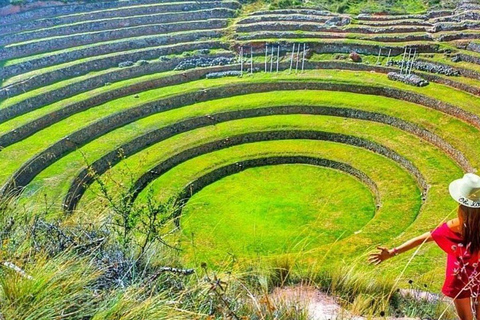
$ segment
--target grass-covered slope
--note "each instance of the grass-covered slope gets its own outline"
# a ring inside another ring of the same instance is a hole
[[[268,4],[273,8],[283,8],[295,5],[308,5],[316,7],[322,7],[333,12],[359,14],[360,13],[380,13],[399,14],[420,13],[430,9],[441,9],[454,7],[460,1],[438,0],[431,0],[427,1],[415,0],[405,0],[395,1],[383,0],[379,1],[363,0],[336,0],[332,1],[320,0],[312,0],[308,1],[302,0],[289,0],[285,1],[277,0],[264,0],[264,2]]]

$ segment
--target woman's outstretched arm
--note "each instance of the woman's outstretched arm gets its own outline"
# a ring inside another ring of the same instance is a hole
[[[426,242],[432,241],[433,239],[430,232],[427,232],[419,236],[411,239],[407,241],[401,245],[397,247],[392,249],[388,249],[384,247],[377,247],[378,251],[373,253],[369,255],[369,262],[375,265],[379,264],[383,261],[388,259],[398,254],[405,252],[414,248]]]

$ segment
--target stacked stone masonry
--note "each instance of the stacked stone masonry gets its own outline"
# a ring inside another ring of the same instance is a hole
[[[0,59],[9,59],[22,57],[40,53],[48,52],[63,49],[89,44],[125,38],[149,35],[165,34],[184,31],[221,29],[226,27],[228,23],[226,19],[212,19],[212,20],[181,22],[165,24],[141,26],[116,30],[97,32],[47,39],[41,41],[33,42],[12,46],[8,46],[0,50]]]
[[[85,100],[76,102],[65,106],[62,110],[45,116],[19,127],[14,131],[0,136],[0,146],[5,147],[21,140],[40,130],[73,114],[114,99],[138,93],[143,89],[152,89],[161,86],[174,85],[200,79],[212,72],[222,72],[230,70],[233,67],[227,66],[216,67],[203,70],[198,69],[181,74],[156,80],[151,80],[134,85],[98,94]],[[309,62],[304,66],[308,69],[333,69],[371,71],[386,73],[394,71],[396,69],[341,62],[323,62],[311,63]],[[172,60],[164,64],[149,64],[139,68],[118,69],[118,77],[139,76],[145,73],[151,73],[162,70],[164,68],[172,68],[180,62],[179,60]],[[8,112],[8,109],[0,111],[0,117],[4,120],[20,115],[20,114],[43,106],[45,101],[33,98],[27,103],[23,102],[14,106],[10,109],[17,111],[13,114]],[[462,90],[474,94],[480,95],[480,88],[467,85],[467,84],[455,82],[434,75],[422,74],[428,81],[443,83]],[[69,87],[70,93],[59,88],[55,96],[60,96],[68,94],[77,94],[87,90],[88,82],[86,83],[78,83],[73,87]],[[109,80],[109,74],[91,80],[94,84]],[[280,63],[281,71],[289,68],[288,64]],[[262,65],[255,65],[257,69]]]
[[[18,33],[7,35],[0,37],[0,46],[15,43],[24,42],[37,39],[53,37],[106,30],[130,28],[136,26],[157,24],[166,23],[175,23],[181,21],[197,21],[211,19],[233,18],[235,11],[228,9],[210,9],[206,10],[189,12],[179,12],[163,14],[153,14],[142,16],[102,20],[63,26],[24,33]]]
[[[52,145],[25,163],[9,180],[2,189],[2,194],[9,194],[24,187],[39,173],[58,159],[100,136],[110,131],[147,116],[157,113],[200,102],[250,93],[276,91],[286,88],[290,90],[320,90],[339,91],[384,96],[419,104],[445,113],[460,119],[480,129],[480,117],[476,115],[446,103],[416,93],[404,91],[398,89],[363,85],[340,84],[330,83],[312,83],[282,82],[280,83],[257,83],[239,84],[178,95],[141,105],[103,118],[86,127],[79,130]]]
[[[97,11],[89,13],[80,13],[72,15],[47,18],[43,18],[40,20],[26,20],[25,22],[6,25],[2,26],[0,23],[0,34],[5,34],[16,33],[31,30],[53,27],[61,25],[78,23],[95,20],[121,18],[127,18],[133,16],[140,16],[145,15],[145,7],[140,6],[136,6],[123,9],[103,11]],[[216,9],[220,8],[234,10],[238,9],[238,2],[234,1],[224,1],[215,5],[202,1],[203,2],[187,8],[176,5],[154,4],[148,6],[148,14],[164,14],[168,12],[189,12],[203,10]]]
[[[120,59],[129,60],[126,58],[122,58],[131,54],[130,50],[135,50],[145,54],[145,58],[153,56],[147,52],[151,50],[156,51],[163,49],[160,47],[176,44],[183,44],[185,51],[191,50],[191,45],[195,42],[206,41],[204,40],[219,38],[222,34],[221,30],[205,30],[203,31],[198,31],[179,33],[172,35],[164,35],[148,37],[140,39],[122,41],[111,43],[101,44],[71,51],[62,52],[36,58],[7,66],[2,69],[2,78],[8,78],[35,70],[55,65],[62,64],[89,57],[93,57],[90,61],[86,61],[81,63],[96,63],[96,60],[100,59],[102,55],[112,54],[118,52]]]
[[[72,76],[81,76],[93,71],[100,71],[110,68],[117,67],[119,63],[126,61],[151,60],[156,59],[162,56],[174,54],[179,54],[185,51],[190,51],[208,48],[209,49],[227,49],[226,45],[221,43],[218,41],[203,41],[205,42],[187,43],[160,47],[144,50],[140,50],[129,53],[129,52],[108,56],[101,56],[97,58],[59,69],[54,70],[40,75],[34,78],[37,83],[41,83],[43,80],[45,85],[66,79],[72,78]]]
[[[245,118],[265,116],[267,115],[306,114],[325,115],[365,120],[378,122],[393,126],[410,133],[414,134],[440,148],[449,155],[466,170],[472,169],[463,155],[463,154],[439,137],[416,125],[397,118],[382,114],[371,112],[344,108],[340,108],[316,106],[289,106],[285,107],[270,107],[247,110],[232,111],[189,119],[161,129],[155,130],[138,137],[114,150],[91,164],[90,169],[100,175],[123,159],[123,157],[128,157],[154,144],[164,140],[176,134],[193,130],[201,127],[232,120]],[[93,182],[92,178],[89,174],[89,170],[85,169],[73,180],[75,181],[71,187],[69,193],[68,208],[73,204],[69,202],[73,199],[79,199],[86,188]]]
[[[75,68],[75,65],[69,66],[42,73],[38,73],[25,79],[22,79],[0,90],[0,97],[12,96],[28,90],[66,79],[72,77],[63,70],[67,68]],[[69,62],[76,57],[80,57],[83,53],[87,52],[95,56],[95,48],[66,52],[62,54],[44,57],[35,61],[28,61],[31,63],[18,64],[6,67],[3,71],[2,76],[6,78],[23,74],[40,68]],[[222,34],[218,31],[202,31],[165,37],[161,36],[153,40],[160,46],[151,48],[156,52],[161,51],[163,45],[163,49],[174,48],[173,53],[179,53],[183,52],[182,48],[189,49],[194,44],[196,48],[200,42],[195,43],[195,40],[206,38],[216,38]],[[99,55],[106,54],[113,50],[115,52],[124,45],[128,46],[129,42],[115,45],[105,45],[98,48]],[[87,67],[85,70],[92,70],[98,67],[98,59],[93,58],[89,61],[85,61],[77,65],[82,65],[92,66],[92,68]],[[212,49],[221,47],[217,41],[204,42],[206,48]],[[140,49],[144,48],[147,44],[143,41],[130,42],[132,48],[138,45]],[[129,60],[123,57],[129,52],[127,50],[126,54],[119,54],[121,62]],[[147,52],[143,51],[143,60],[152,55]],[[81,75],[79,72],[71,74],[75,76]],[[120,61],[113,56],[109,56],[116,61]],[[109,64],[110,68],[115,65]]]
[[[138,5],[149,5],[148,8],[153,10],[157,7],[157,13],[168,11],[188,11],[195,10],[200,8],[204,9],[208,8],[229,7],[234,10],[240,7],[238,1],[234,1],[224,0],[220,1],[214,0],[202,0],[202,2],[194,1],[186,1],[180,4],[176,1],[172,0],[129,0],[127,1],[95,2],[91,3],[60,6],[48,7],[16,14],[5,16],[0,20],[0,25],[20,24],[25,22],[39,19],[43,19],[54,16],[77,14],[81,12],[91,12],[109,9],[124,8],[123,10],[113,10],[103,11],[109,14],[113,14],[108,17],[118,17],[132,15],[136,15],[144,13],[146,9]]]
[[[283,164],[307,164],[335,169],[351,175],[357,178],[369,188],[373,195],[375,200],[375,205],[377,209],[381,206],[380,198],[378,189],[374,181],[372,180],[364,173],[347,164],[327,159],[299,156],[279,156],[275,157],[265,157],[247,160],[224,166],[216,169],[198,178],[185,187],[180,194],[181,195],[177,205],[178,209],[174,216],[178,217],[181,215],[182,209],[191,197],[196,193],[208,185],[225,177],[242,171],[246,169],[262,166],[267,166]]]
[[[304,31],[334,33],[350,33],[371,34],[398,33],[427,32],[426,28],[415,26],[382,27],[354,27],[342,28],[329,26],[324,24],[320,24],[313,22],[306,22],[300,23],[292,21],[284,21],[280,22],[263,22],[248,24],[241,24],[237,26],[236,31],[241,33],[265,31]]]

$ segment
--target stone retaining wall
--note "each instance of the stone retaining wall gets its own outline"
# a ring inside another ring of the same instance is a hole
[[[454,14],[454,11],[450,9],[446,9],[442,10],[435,10],[427,12],[427,14],[428,18],[433,19],[435,19],[443,17],[450,16]]]
[[[156,61],[156,62],[139,65],[138,63],[131,67],[125,68],[120,68],[105,74],[95,75],[84,80],[69,84],[34,97],[23,100],[6,108],[21,112],[30,108],[39,108],[68,98],[87,91],[102,87],[110,83],[129,79],[155,73],[159,73],[173,70],[183,59],[177,58],[164,62]],[[219,55],[201,56],[214,58],[227,56],[227,55]],[[20,91],[17,93],[23,93],[24,86],[14,87]],[[38,86],[41,86],[42,80],[37,78]],[[0,111],[0,119],[2,116],[6,120],[5,114]],[[11,118],[19,115],[10,113]],[[2,139],[0,136],[0,147],[2,144]],[[39,125],[38,129],[43,128]],[[233,57],[232,53],[229,57]],[[11,90],[7,92],[11,94]],[[1,94],[5,91],[0,91]]]
[[[467,62],[476,64],[480,65],[480,57],[478,57],[471,55],[465,54],[459,53],[461,54],[458,54],[461,60]],[[480,73],[468,69],[469,72],[470,70],[470,74],[476,79],[480,79]]]
[[[257,11],[249,15],[251,16],[272,15],[272,14],[283,15],[299,14],[315,16],[338,16],[338,14],[328,11],[324,10],[306,9],[279,9],[279,10]]]
[[[478,43],[470,42],[467,46],[467,48],[465,49],[472,51],[479,53],[480,53],[480,43]],[[479,59],[480,61],[480,58]]]
[[[386,21],[359,21],[355,24],[360,25],[371,26],[376,27],[403,26],[407,25],[411,26],[426,27],[431,27],[433,24],[423,20],[388,20]]]
[[[313,23],[297,23],[292,22],[288,23],[284,22],[258,22],[260,23],[248,24],[242,24],[236,26],[236,33],[250,33],[255,32],[276,31],[280,32],[289,31],[310,31],[330,33],[344,33],[345,31],[337,27],[333,28],[328,28],[325,25],[312,22]]]
[[[161,7],[161,9],[155,12],[178,11],[190,11],[202,9],[219,7],[220,3],[224,7],[230,7],[234,10],[240,6],[237,1],[222,0],[222,1],[211,0],[193,1],[185,1],[182,3],[172,0],[130,0],[126,1],[96,2],[85,4],[78,4],[61,6],[47,7],[25,12],[5,16],[0,19],[0,25],[19,24],[22,22],[48,18],[54,16],[68,15],[100,10],[107,10],[114,16],[137,15],[141,12],[145,13],[145,7],[137,7],[140,5],[150,4],[149,8]],[[108,10],[109,9],[120,9],[118,10]]]
[[[480,39],[480,33],[472,33],[458,32],[454,32],[456,33],[445,34],[439,35],[436,40],[440,42],[447,42],[455,40],[475,39]]]
[[[374,196],[375,206],[375,212],[381,205],[381,198],[377,186],[374,181],[369,178],[366,174],[345,163],[335,161],[327,159],[302,156],[271,156],[240,161],[236,163],[224,166],[216,169],[198,178],[186,186],[180,193],[180,199],[178,199],[176,204],[178,208],[174,215],[177,218],[181,216],[182,209],[193,195],[205,187],[225,177],[242,171],[249,168],[285,164],[307,164],[335,169],[351,175],[355,177],[368,187]],[[180,227],[179,219],[174,222]]]
[[[103,55],[118,52],[119,60],[114,57],[108,58],[118,62],[115,64],[107,64],[108,67],[112,67],[123,61],[145,59],[154,59],[156,54],[162,50],[161,46],[178,43],[175,52],[182,52],[191,50],[193,42],[205,41],[204,39],[210,39],[219,38],[222,34],[222,30],[204,30],[161,36],[153,36],[140,39],[121,41],[113,43],[101,44],[77,50],[63,52],[42,57],[7,66],[1,70],[0,75],[3,79],[8,78],[35,70],[82,59],[86,57]],[[96,68],[99,62],[101,65],[104,57],[95,57],[88,61],[83,62],[77,65],[91,65],[91,67]],[[128,51],[131,48],[145,57],[137,59],[128,58],[134,56],[136,57],[140,55]],[[72,73],[74,75],[78,77],[79,73]],[[205,42],[208,47],[211,42]],[[64,80],[72,76],[68,76],[63,78]],[[223,45],[219,47],[223,48],[227,46]],[[51,73],[47,72],[41,76]],[[51,72],[58,71],[63,69],[59,69]],[[183,45],[185,49],[180,48]]]
[[[88,173],[94,171],[97,175],[101,175],[126,157],[128,157],[152,145],[178,134],[214,124],[238,119],[274,115],[297,114],[305,114],[324,115],[364,120],[377,122],[392,126],[415,135],[424,140],[436,146],[442,150],[458,163],[465,171],[469,171],[471,167],[463,154],[441,138],[430,132],[414,124],[395,117],[373,112],[344,108],[317,106],[282,106],[233,111],[209,115],[185,120],[163,128],[154,130],[136,138],[103,156],[91,164],[88,169],[84,169],[75,177],[69,190],[67,199],[65,202],[68,208],[72,210],[75,205],[73,202],[78,202],[84,192],[93,181],[92,176]]]
[[[462,82],[458,82],[454,80],[448,78],[442,77],[427,73],[423,72],[422,73],[418,73],[419,75],[430,82],[433,82],[443,84],[471,94],[480,96],[480,87],[476,86],[473,86]]]
[[[276,15],[254,16],[250,16],[245,18],[241,20],[236,23],[238,25],[250,24],[277,21],[300,21],[316,23],[324,23],[332,18],[332,16],[317,16],[305,15],[293,14],[291,15]]]
[[[397,20],[406,20],[410,19],[421,20],[425,20],[429,19],[429,15],[420,15],[416,14],[408,15],[376,15],[364,14],[360,14],[356,16],[357,20],[376,21]]]
[[[294,31],[264,31],[266,32],[242,33],[236,33],[234,38],[238,41],[264,40],[267,39],[300,39],[305,38],[310,40],[311,39],[327,40],[332,39],[346,39],[347,35],[346,33],[302,33],[300,34]]]
[[[467,12],[463,12],[456,14],[452,15],[435,19],[435,22],[459,22],[469,20],[480,20],[480,12],[476,11],[465,11]]]
[[[87,110],[95,106],[100,105],[109,101],[148,90],[185,83],[203,78],[208,72],[225,70],[232,67],[220,66],[222,67],[214,67],[203,69],[196,69],[168,77],[158,79],[135,83],[127,87],[123,87],[93,95],[87,99],[74,102],[65,106],[61,109],[40,117],[5,134],[0,137],[0,146],[2,148],[22,140],[38,131],[58,122],[76,113]],[[29,107],[26,103],[18,106],[4,113],[0,110],[1,117],[5,119],[18,116],[20,112],[25,113]],[[163,65],[155,65],[149,70],[148,65],[135,70],[134,68],[128,69],[121,69],[133,74],[147,70],[153,71],[157,68],[163,68]],[[173,67],[175,61],[166,65]],[[40,103],[36,108],[42,107]],[[22,106],[23,110],[17,109]],[[76,89],[81,91],[82,87]],[[33,99],[32,103],[37,100]]]
[[[157,178],[162,174],[177,165],[189,159],[205,153],[215,151],[215,147],[222,149],[232,145],[261,141],[301,139],[329,141],[350,145],[366,149],[384,156],[394,161],[409,172],[414,178],[423,194],[425,195],[428,189],[428,185],[424,177],[414,164],[404,158],[394,151],[384,146],[372,141],[349,135],[320,131],[286,130],[274,131],[247,133],[239,136],[229,137],[228,141],[225,139],[191,149],[177,155],[177,158],[169,159],[161,163],[151,170],[146,173],[139,179],[135,182],[135,186],[133,194],[133,201],[141,190],[145,188],[147,184]]]
[[[217,67],[206,69],[197,69],[192,71],[188,71],[182,74],[155,80],[151,80],[130,86],[102,93],[84,100],[67,105],[61,110],[34,120],[0,137],[0,146],[5,147],[22,140],[40,130],[78,112],[86,110],[94,106],[125,96],[135,94],[148,89],[153,89],[157,87],[184,83],[202,78],[209,72],[220,72],[229,70],[240,67],[238,66],[229,66]],[[328,61],[326,62],[305,62],[305,69],[336,69],[358,71],[373,71],[381,73],[388,73],[398,69],[379,66],[371,66],[346,62],[338,62]],[[123,69],[118,69],[119,74],[114,76],[119,77],[139,76],[151,72],[159,72],[164,68],[172,67],[179,62],[175,60],[165,65],[153,64],[139,67]],[[471,86],[460,82],[456,82],[449,79],[426,73],[421,73],[421,76],[429,81],[445,84],[472,94],[480,95],[480,88]],[[59,88],[56,95],[48,95],[49,99],[56,97],[61,100],[63,95],[70,94],[78,94],[86,90],[82,83],[78,83],[65,90]],[[24,103],[14,106],[13,110],[21,111],[27,108],[32,107],[38,108],[42,106],[41,99],[34,98],[29,101],[30,105]],[[108,74],[91,79],[100,85],[112,78]],[[285,70],[289,68],[289,63],[282,63],[279,70]],[[259,68],[263,65],[259,64],[254,66]],[[0,116],[6,116],[0,112]]]
[[[381,35],[377,35],[368,37],[364,36],[366,37],[359,36],[358,39],[363,40],[371,41],[386,42],[401,42],[424,41],[433,41],[433,38],[431,34],[426,33],[424,34],[405,34],[397,35],[393,34]]]
[[[398,71],[398,68],[385,67],[381,66],[370,65],[354,63],[337,61],[328,61],[324,62],[305,62],[305,69],[314,69],[318,68],[325,69],[334,69],[358,71],[372,71],[386,74],[393,71]],[[475,86],[470,85],[462,82],[458,82],[454,80],[428,73],[424,72],[414,72],[416,73],[430,82],[444,84],[462,91],[470,93],[476,95],[480,95],[480,88]],[[464,72],[473,72],[475,71],[467,70],[465,68]],[[455,67],[455,70],[459,70],[459,73],[463,71]],[[477,73],[479,77],[474,79],[480,79],[480,73]],[[463,76],[467,76],[464,73]],[[469,75],[473,77],[473,74]]]
[[[134,1],[127,1],[123,2],[115,1],[97,2],[87,4],[79,4],[59,6],[55,6],[39,8],[29,11],[3,16],[0,21],[0,25],[15,24],[21,23],[23,21],[39,19],[57,15],[68,14],[73,14],[86,11],[103,10],[121,7],[122,6],[134,5]],[[146,3],[153,2],[153,0],[141,0],[137,3]]]
[[[440,19],[452,16],[455,12],[452,10],[433,10],[435,11],[430,11],[425,14],[420,15],[416,14],[408,15],[379,15],[363,14],[359,14],[357,17],[358,20],[371,21],[381,21],[404,20],[411,20],[409,19],[417,20],[421,20],[426,21],[430,19]]]
[[[84,23],[75,24],[25,33],[18,33],[7,35],[0,37],[0,46],[15,43],[24,42],[32,40],[67,35],[72,35],[78,33],[94,32],[98,31],[114,29],[130,28],[136,26],[166,23],[170,23],[192,21],[197,21],[211,19],[231,18],[235,15],[235,11],[228,9],[212,9],[202,11],[170,13],[164,14],[153,14],[141,16],[103,20],[93,22],[91,21]]]
[[[401,33],[422,32],[426,32],[426,28],[422,27],[412,26],[384,27],[372,27],[366,26],[364,27],[350,26],[346,28],[338,27],[332,27],[325,24],[321,24],[313,22],[293,22],[289,21],[287,22],[283,21],[277,22],[260,21],[259,23],[243,24],[237,24],[236,31],[242,33],[272,31],[303,31],[331,33],[351,33],[370,34]]]
[[[443,112],[466,122],[480,129],[480,117],[457,107],[417,93],[387,87],[334,83],[310,82],[291,82],[283,81],[276,83],[241,83],[215,88],[210,88],[162,99],[131,108],[127,110],[107,116],[83,128],[56,142],[23,164],[21,168],[15,172],[1,190],[2,195],[10,194],[16,190],[20,191],[25,186],[39,173],[60,158],[110,131],[153,114],[200,102],[251,93],[265,92],[283,90],[322,90],[348,92],[389,97],[414,103]]]
[[[219,9],[219,8],[235,10],[239,8],[238,2],[234,1],[226,1],[213,5],[204,1],[200,4],[190,5],[186,7],[173,7],[172,6],[166,7],[165,4],[151,4],[147,9],[144,7],[130,7],[116,10],[98,11],[87,13],[82,13],[73,15],[48,18],[43,18],[40,20],[31,20],[20,23],[12,24],[4,26],[0,25],[0,34],[13,33],[17,33],[25,31],[56,26],[64,24],[72,24],[87,21],[105,19],[120,18],[145,15],[146,13],[151,14],[164,14],[167,12],[182,12],[212,9]],[[189,9],[186,11],[182,9]]]
[[[423,32],[427,32],[428,28],[420,26],[407,26],[401,25],[403,26],[394,26],[382,27],[374,26],[376,27],[368,26],[362,26],[358,27],[358,26],[352,27],[354,26],[350,26],[344,29],[344,31],[352,33],[357,33],[378,34],[401,33]]]
[[[0,50],[0,60],[16,58],[47,52],[79,46],[101,42],[111,41],[117,39],[149,35],[166,34],[175,32],[203,30],[220,29],[225,28],[229,22],[225,19],[211,19],[213,20],[196,21],[154,25],[142,26],[117,30],[106,31],[75,35],[45,40],[12,46],[6,47]]]
[[[383,45],[350,44],[346,43],[308,43],[309,47],[316,53],[343,53],[348,54],[353,51],[354,51],[360,54],[378,54],[380,47],[387,52],[391,49],[392,50],[391,55],[393,56],[402,54],[404,52],[404,48],[399,46],[393,46],[387,44]],[[437,44],[418,44],[414,46],[416,47],[418,53],[434,53],[438,51],[439,45]]]
[[[324,41],[326,42],[307,42],[306,44],[309,49],[316,53],[343,53],[348,54],[354,51],[360,54],[378,55],[380,47],[385,54],[391,49],[391,55],[393,56],[403,54],[404,50],[403,46],[392,45],[387,43],[383,44],[368,44],[350,43],[329,41],[331,42]],[[429,43],[424,44],[416,44],[415,47],[418,53],[434,53],[438,52],[439,44]],[[264,55],[265,42],[256,41],[251,43],[244,43],[245,48],[252,45],[255,54],[263,52]],[[283,41],[273,42],[275,45],[279,44],[281,52],[291,52],[293,42],[289,42],[282,40]],[[296,35],[297,39],[302,35]],[[267,43],[272,44],[272,41]]]
[[[459,66],[446,65],[438,62],[435,62],[435,64],[442,65],[448,67],[450,67],[459,72],[461,76],[478,80],[480,80],[480,72],[471,69],[467,69]],[[473,63],[476,63],[472,61],[464,60],[465,59],[469,59],[470,56],[462,54],[459,54],[461,60]],[[420,61],[429,62],[431,61],[420,59],[417,59]]]
[[[44,80],[46,85],[47,84],[66,79],[87,74],[90,72],[104,70],[110,68],[117,67],[119,63],[126,61],[151,60],[155,59],[161,56],[173,54],[179,54],[187,50],[212,49],[226,49],[227,46],[217,41],[204,41],[206,42],[187,43],[161,47],[142,51],[138,51],[131,53],[124,53],[119,55],[104,57],[103,58],[85,62],[49,72],[35,77],[36,81]],[[2,111],[0,111],[0,119],[3,118]]]
[[[25,110],[29,107],[37,108],[57,102],[78,94],[84,92],[105,86],[106,84],[137,77],[158,72],[164,72],[172,70],[180,61],[180,59],[174,59],[174,60],[163,62],[158,61],[144,65],[136,65],[126,68],[121,68],[105,74],[95,75],[84,80],[69,84],[42,94],[38,96],[31,97],[9,107],[10,109]],[[46,84],[54,81],[53,79],[49,79],[41,75],[36,77],[31,78],[27,81],[14,86],[10,86],[5,89],[0,90],[0,99],[17,95],[42,86],[42,83]]]
[[[19,102],[13,105],[0,110],[0,121],[5,121],[25,113],[55,102],[62,100],[67,96],[72,96],[87,91],[96,86],[100,87],[107,83],[118,81],[126,77],[131,77],[145,75],[154,72],[159,72],[169,67],[173,68],[177,64],[169,63],[160,65],[156,62],[145,66],[138,66],[131,68],[122,68],[109,73],[93,77],[84,81],[80,81],[58,89],[48,94],[34,97]],[[339,62],[307,62],[305,64],[306,69],[317,69],[315,68],[330,69],[361,70],[366,71],[374,70],[378,72],[386,73],[396,70],[391,68],[374,67],[358,64]],[[51,76],[47,77],[48,75],[37,77],[34,84],[37,85],[48,83],[53,79],[60,80]],[[289,63],[281,63],[279,66],[282,71],[289,67]],[[111,101],[124,95],[112,95],[112,91],[108,96]],[[230,66],[217,69],[213,72],[230,70],[233,67]],[[124,92],[125,90],[131,94],[138,93],[122,87],[118,92]],[[198,77],[190,78],[190,72],[183,81],[192,81]],[[202,78],[208,71],[198,71]],[[0,146],[6,146],[4,141],[0,138]],[[151,87],[147,82],[144,87]],[[17,133],[17,137],[24,137],[24,136]],[[103,104],[109,100],[102,100]],[[259,63],[256,67],[262,67]],[[93,104],[85,104],[91,107]],[[48,117],[53,120],[56,117]],[[38,129],[44,128],[38,125]],[[64,74],[64,71],[59,74]]]
[[[433,41],[433,36],[427,33],[421,34],[389,34],[381,35],[363,34],[337,33],[316,33],[305,33],[299,34],[292,31],[278,31],[276,32],[272,31],[270,32],[263,32],[247,34],[243,34],[237,38],[239,39],[246,40],[256,40],[265,39],[266,37],[275,38],[287,38],[291,39],[312,38],[318,38],[319,40],[328,39],[353,39],[369,41],[386,42],[385,45],[390,45],[389,42]]]
[[[468,30],[479,29],[480,27],[480,22],[476,22],[470,21],[471,22],[451,23],[437,23],[432,27],[431,32],[436,33],[436,32],[449,31],[455,31]]]
[[[122,47],[133,49],[137,46],[141,49],[149,45],[153,45],[157,44],[160,47],[152,47],[157,52],[161,51],[163,45],[166,50],[169,46],[175,48],[174,52],[179,53],[189,49],[196,40],[203,38],[215,38],[221,35],[221,31],[202,31],[197,32],[157,37],[148,41],[139,40],[128,42],[128,41],[115,44],[95,47],[77,51],[73,51],[58,55],[41,58],[40,61],[34,64],[34,62],[9,66],[5,68],[4,73],[1,74],[6,78],[28,72],[33,68],[37,68],[42,64],[48,64],[43,67],[48,67],[50,63],[55,65],[65,63],[76,58],[82,58],[82,52],[95,55],[95,48],[99,55],[108,54],[110,50],[121,51]],[[0,99],[14,96],[28,91],[32,89],[45,86],[49,84],[81,75],[83,71],[79,71],[78,65],[73,65],[37,74],[4,87],[0,89]],[[91,70],[100,67],[98,60],[92,58],[91,61],[86,61],[80,64],[86,66],[80,70]],[[223,47],[208,41],[205,45],[205,49]],[[151,54],[147,54],[143,57],[151,57]],[[121,62],[130,60],[122,58]],[[108,66],[112,67],[116,66],[109,63]],[[119,54],[124,58],[125,53]],[[68,73],[72,69],[76,71]],[[105,82],[111,82],[107,78]],[[118,61],[114,56],[113,60]]]

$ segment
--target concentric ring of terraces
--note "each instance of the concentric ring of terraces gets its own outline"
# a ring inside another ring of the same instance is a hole
[[[267,175],[279,168],[291,173],[287,180],[298,174],[308,180],[308,174],[344,179],[357,190],[362,209],[357,224],[345,227],[340,213],[328,235],[304,247],[306,263],[326,256],[334,243],[342,248],[338,256],[352,262],[372,246],[395,237],[403,238],[430,229],[455,206],[445,196],[448,182],[479,166],[480,134],[480,45],[479,18],[476,11],[438,11],[422,15],[382,16],[361,15],[354,17],[313,8],[261,11],[240,15],[241,5],[236,1],[160,1],[140,0],[48,7],[5,17],[0,23],[1,86],[0,91],[0,179],[3,195],[17,194],[22,204],[29,205],[41,199],[72,214],[87,216],[103,204],[97,197],[100,188],[93,177],[107,178],[103,186],[115,197],[126,191],[118,186],[126,185],[133,202],[141,203],[150,194],[163,201],[176,196],[184,208],[179,218],[188,232],[203,225],[208,218],[196,213],[215,203],[215,193],[231,191],[255,175]],[[416,49],[418,60],[458,71],[458,77],[415,70],[416,74],[430,81],[429,86],[420,88],[388,80],[386,73],[399,70],[394,64],[386,65],[387,60],[400,61],[405,55],[405,46]],[[214,262],[227,254],[221,237],[201,243],[203,258]],[[433,273],[440,269],[433,264],[440,259],[439,253],[430,249],[417,259],[410,273],[418,276],[429,265]],[[363,55],[364,64],[335,60],[335,56],[352,52]],[[287,251],[276,251],[266,245],[261,254],[272,255],[299,253],[298,247],[292,244]],[[228,248],[247,260],[257,254],[237,244]],[[230,224],[219,226],[219,234],[228,235]],[[225,76],[215,79],[205,78],[213,72]],[[208,256],[207,249],[213,242],[217,249]],[[296,211],[290,224],[297,229]],[[321,191],[322,181],[311,182]],[[193,254],[186,248],[185,260]],[[205,236],[212,233],[206,223]]]

